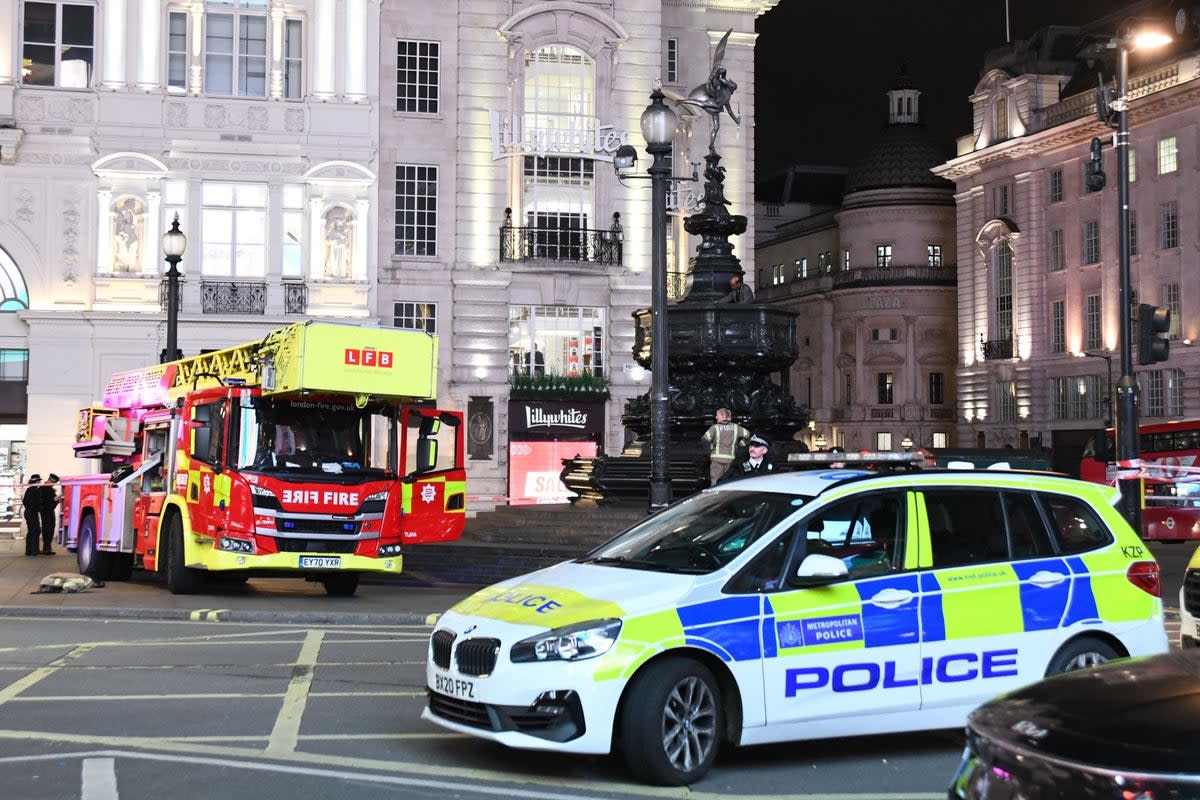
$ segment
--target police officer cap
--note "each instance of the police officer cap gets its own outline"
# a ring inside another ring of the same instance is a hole
[[[746,443],[749,445],[758,445],[766,447],[769,447],[769,442],[764,438],[757,434],[755,434],[750,436]]]
[[[40,474],[35,473],[35,474],[30,475],[28,479],[30,483],[41,483],[41,478]]]

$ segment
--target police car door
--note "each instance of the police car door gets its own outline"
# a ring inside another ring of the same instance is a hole
[[[798,523],[781,590],[766,594],[763,632],[767,642],[764,672],[767,724],[786,724],[828,717],[849,720],[849,715],[903,713],[920,707],[917,574],[904,570],[908,503],[904,491],[862,493],[826,506]],[[838,558],[846,564],[849,577],[828,584],[798,587],[792,578],[806,556],[817,553]]]
[[[975,706],[986,699],[1043,676],[1020,672],[1034,660],[1022,657],[1025,652],[1036,654],[1040,670],[1053,643],[1070,595],[1070,570],[1055,555],[1033,494],[1017,489],[1000,489],[980,485],[927,489],[921,493],[926,528],[920,539],[929,552],[922,552],[921,595],[923,708],[935,713]]]

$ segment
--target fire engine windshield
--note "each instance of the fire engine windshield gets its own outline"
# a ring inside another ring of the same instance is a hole
[[[390,406],[374,403],[360,409],[351,401],[342,402],[303,398],[275,398],[253,397],[241,400],[236,435],[236,469],[268,472],[344,474],[383,473],[391,471],[390,434],[395,425],[396,410]]]

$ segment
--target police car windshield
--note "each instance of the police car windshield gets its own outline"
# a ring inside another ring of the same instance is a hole
[[[593,551],[578,561],[584,563],[655,571],[706,574],[721,569],[738,557],[753,542],[811,499],[805,496],[744,491],[701,493],[674,505],[638,524]]]

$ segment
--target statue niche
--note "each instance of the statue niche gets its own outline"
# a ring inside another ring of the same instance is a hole
[[[323,218],[324,226],[324,277],[329,278],[352,278],[354,228],[355,220],[351,209],[337,204],[326,211]]]
[[[113,223],[112,236],[112,264],[114,273],[126,274],[140,272],[142,268],[141,259],[145,217],[145,203],[136,197],[123,197],[115,201],[111,210]]]

